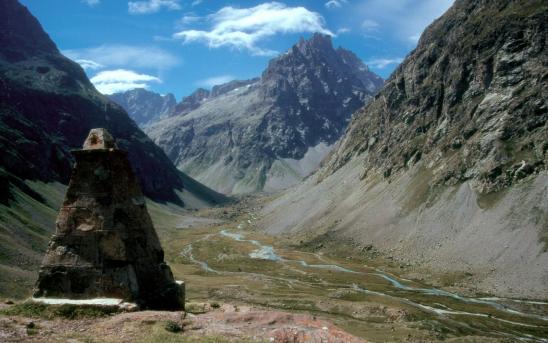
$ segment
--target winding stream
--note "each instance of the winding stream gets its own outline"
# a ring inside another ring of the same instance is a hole
[[[378,269],[371,272],[358,271],[334,264],[311,264],[303,260],[285,258],[279,255],[273,247],[252,239],[246,239],[244,234],[232,232],[227,230],[222,230],[218,234],[236,241],[249,243],[257,248],[247,255],[252,259],[271,261],[287,265],[294,264],[305,268],[326,270],[334,272],[372,276],[388,282],[393,289],[385,292],[367,289],[357,284],[345,285],[336,284],[332,285],[338,288],[349,289],[359,292],[382,297],[388,297],[428,313],[445,318],[453,317],[458,318],[463,316],[483,318],[484,320],[495,321],[513,326],[528,328],[545,328],[544,323],[539,326],[538,322],[548,322],[548,316],[524,312],[508,306],[509,302],[540,306],[547,306],[547,302],[492,297],[486,298],[476,298],[463,296],[458,294],[434,288],[413,287],[402,282],[404,280]],[[510,332],[495,331],[490,333],[500,336],[508,337],[522,341],[548,342],[547,337],[538,337],[531,334],[511,330]],[[490,311],[475,312],[456,309],[440,303],[439,299],[447,299],[454,302],[466,304],[478,305],[496,310],[496,312]],[[192,242],[180,254],[189,258],[191,262],[198,264],[204,271],[216,274],[235,272],[221,272],[210,267],[207,262],[196,260],[192,254]],[[282,280],[291,284],[302,281],[296,279],[278,278],[261,274],[240,272],[250,275]],[[418,295],[432,298],[429,306],[411,298]],[[214,234],[209,234],[194,242],[207,240]],[[471,328],[469,324],[457,321],[457,325],[465,326]],[[505,314],[515,320],[500,317]],[[529,320],[534,320],[538,324],[530,324]],[[317,258],[321,260],[319,256],[312,254]]]

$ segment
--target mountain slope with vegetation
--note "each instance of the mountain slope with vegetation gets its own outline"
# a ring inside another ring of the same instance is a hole
[[[505,295],[547,298],[548,268],[548,175],[546,168],[548,161],[548,81],[548,55],[546,47],[548,7],[544,1],[482,1],[458,0],[446,13],[427,28],[415,49],[396,70],[372,102],[355,115],[345,135],[324,168],[296,188],[286,193],[266,208],[262,225],[271,233],[292,232],[310,240],[332,237],[349,238],[383,252],[405,265],[409,263],[408,275],[413,278],[433,272],[451,274],[455,282],[475,286],[473,290]]]
[[[225,197],[207,188],[178,171],[160,148],[155,145],[134,123],[123,109],[98,92],[92,85],[79,65],[63,56],[32,14],[16,0],[5,0],[0,3],[0,151],[0,265],[0,293],[16,293],[33,280],[49,238],[54,229],[55,218],[71,173],[73,160],[70,149],[79,149],[91,128],[106,127],[116,139],[118,147],[127,151],[133,167],[145,195],[157,202],[197,207],[224,202]]]

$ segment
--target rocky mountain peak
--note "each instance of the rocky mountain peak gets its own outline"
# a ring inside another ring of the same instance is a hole
[[[318,33],[314,33],[310,39],[306,40],[301,37],[296,46],[301,52],[312,51],[316,50],[325,51],[332,50],[333,48],[332,43],[332,39],[330,35]]]
[[[308,40],[301,40],[285,53],[271,60],[260,78],[233,81],[214,87],[205,101],[203,97],[207,92],[196,92],[179,103],[170,118],[154,124],[146,131],[165,151],[178,166],[206,184],[220,191],[230,193],[241,193],[284,188],[295,183],[315,169],[344,131],[353,112],[367,102],[383,84],[383,80],[372,72],[352,53],[338,52],[333,48],[330,35],[315,34]]]
[[[172,112],[176,104],[176,100],[173,94],[170,93],[163,95],[141,88],[139,88],[120,93],[116,93],[109,96],[111,100],[112,100],[124,108],[135,122],[141,126],[145,126],[150,123],[166,117]]]
[[[254,79],[244,80],[235,80],[219,85],[214,86],[211,91],[211,96],[215,97],[236,89],[240,87],[243,87],[254,83],[258,81],[260,79],[256,78],[252,78]]]
[[[302,89],[312,87],[316,89],[323,88],[325,93],[330,90],[334,93],[340,93],[340,86],[344,87],[352,84],[365,89],[372,94],[383,85],[383,79],[368,70],[366,65],[352,52],[339,47],[336,51],[332,46],[331,36],[319,33],[315,33],[309,40],[302,39],[285,53],[272,60],[262,76],[264,83],[276,88],[284,88],[284,83],[291,83],[295,87]],[[276,90],[265,88],[266,93],[276,93]],[[331,84],[334,88],[327,88],[326,84]]]
[[[210,97],[211,93],[210,91],[203,88],[199,88],[188,96],[184,97],[181,102],[177,103],[169,115],[183,115],[197,108],[201,105],[203,101],[207,100]]]

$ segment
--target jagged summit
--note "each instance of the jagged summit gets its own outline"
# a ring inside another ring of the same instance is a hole
[[[176,104],[176,100],[173,94],[169,93],[165,95],[161,95],[143,88],[135,89],[109,95],[110,99],[125,109],[133,120],[140,126],[143,127],[153,122],[157,121],[170,115]]]
[[[298,43],[295,45],[299,50],[304,51],[312,49],[322,50],[325,51],[333,48],[332,45],[332,39],[330,35],[318,33],[314,33],[311,38],[307,40],[301,37]]]
[[[285,53],[271,60],[260,78],[231,82],[214,87],[211,91],[199,90],[177,105],[171,117],[151,125],[146,130],[150,137],[159,144],[178,167],[214,189],[228,193],[245,193],[265,190],[269,191],[285,188],[294,184],[315,169],[344,131],[353,112],[367,102],[383,84],[383,80],[372,72],[352,53],[343,49],[334,50],[330,36],[315,34],[308,40],[302,40]]]

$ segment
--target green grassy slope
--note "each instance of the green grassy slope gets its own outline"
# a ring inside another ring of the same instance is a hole
[[[4,172],[0,177],[4,180],[9,177],[16,182],[11,182],[8,189],[3,189],[2,197],[9,195],[10,199],[0,205],[0,297],[13,297],[18,298],[28,296],[32,290],[32,286],[44,252],[47,246],[49,239],[55,228],[55,220],[66,186],[59,183],[50,183],[23,181],[12,175]],[[34,197],[27,194],[32,193]]]

